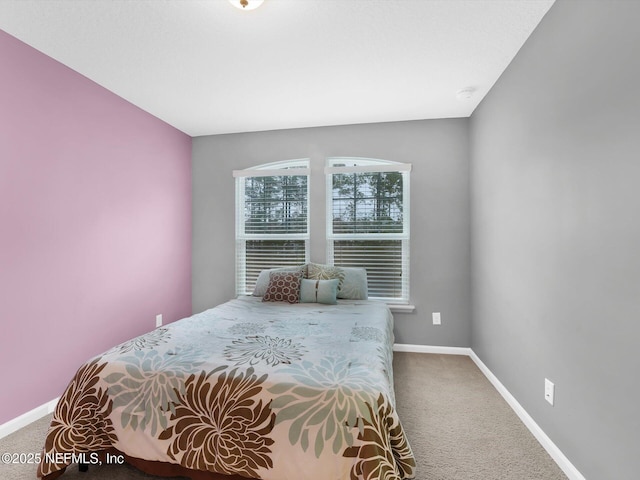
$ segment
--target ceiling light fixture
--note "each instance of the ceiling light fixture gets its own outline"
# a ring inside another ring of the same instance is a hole
[[[235,7],[242,10],[253,10],[259,7],[265,0],[229,0],[230,3]]]

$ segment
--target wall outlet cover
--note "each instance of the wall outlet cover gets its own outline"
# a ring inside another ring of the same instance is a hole
[[[554,383],[550,381],[551,380],[545,378],[545,391],[544,395],[545,399],[549,404],[554,405],[554,393],[555,387]]]

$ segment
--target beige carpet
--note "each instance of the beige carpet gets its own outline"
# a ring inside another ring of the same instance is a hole
[[[394,358],[394,371],[398,411],[418,462],[418,480],[559,480],[567,478],[469,357],[453,355],[439,355],[408,353],[395,353]]]
[[[394,372],[398,410],[418,463],[417,480],[567,480],[565,476],[489,382],[468,357],[462,356],[403,353],[395,353]],[[0,453],[19,453],[40,452],[50,418],[48,416],[0,440]],[[109,480],[132,480],[161,478],[147,475],[127,466],[106,465],[99,467],[91,467],[88,473],[79,473],[77,467],[70,467],[60,479]],[[36,465],[10,465],[0,464],[0,479],[12,480],[35,479]]]

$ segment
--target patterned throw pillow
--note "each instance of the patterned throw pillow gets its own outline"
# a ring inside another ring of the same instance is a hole
[[[360,300],[368,300],[368,291],[367,272],[365,268],[357,267],[343,267],[344,277],[340,288],[338,292],[337,297],[341,299]]]
[[[301,282],[303,275],[301,271],[291,272],[279,272],[270,272],[270,280],[266,291],[262,299],[263,302],[279,302],[298,303],[299,299]]]
[[[307,273],[307,269],[306,265],[301,265],[297,266],[293,266],[274,268],[262,270],[259,275],[255,285],[254,290],[252,295],[263,297],[268,287],[271,272],[278,271],[282,272],[283,271],[301,271],[303,278],[306,278]]]
[[[344,274],[343,270],[339,267],[332,266],[328,265],[309,263],[307,266],[307,271],[308,273],[307,278],[314,280],[324,280],[339,279],[339,284],[338,288],[339,290],[344,279]]]

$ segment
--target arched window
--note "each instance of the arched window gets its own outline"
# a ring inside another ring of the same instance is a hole
[[[368,276],[369,297],[395,303],[409,303],[409,197],[409,178],[411,165],[376,159],[341,157],[328,159],[326,170],[327,228],[327,261],[335,266],[366,267]]]
[[[309,221],[308,217],[309,191],[309,159],[302,159],[271,163],[233,172],[236,179],[236,295],[251,294],[260,271],[277,266],[298,265],[309,262]]]

